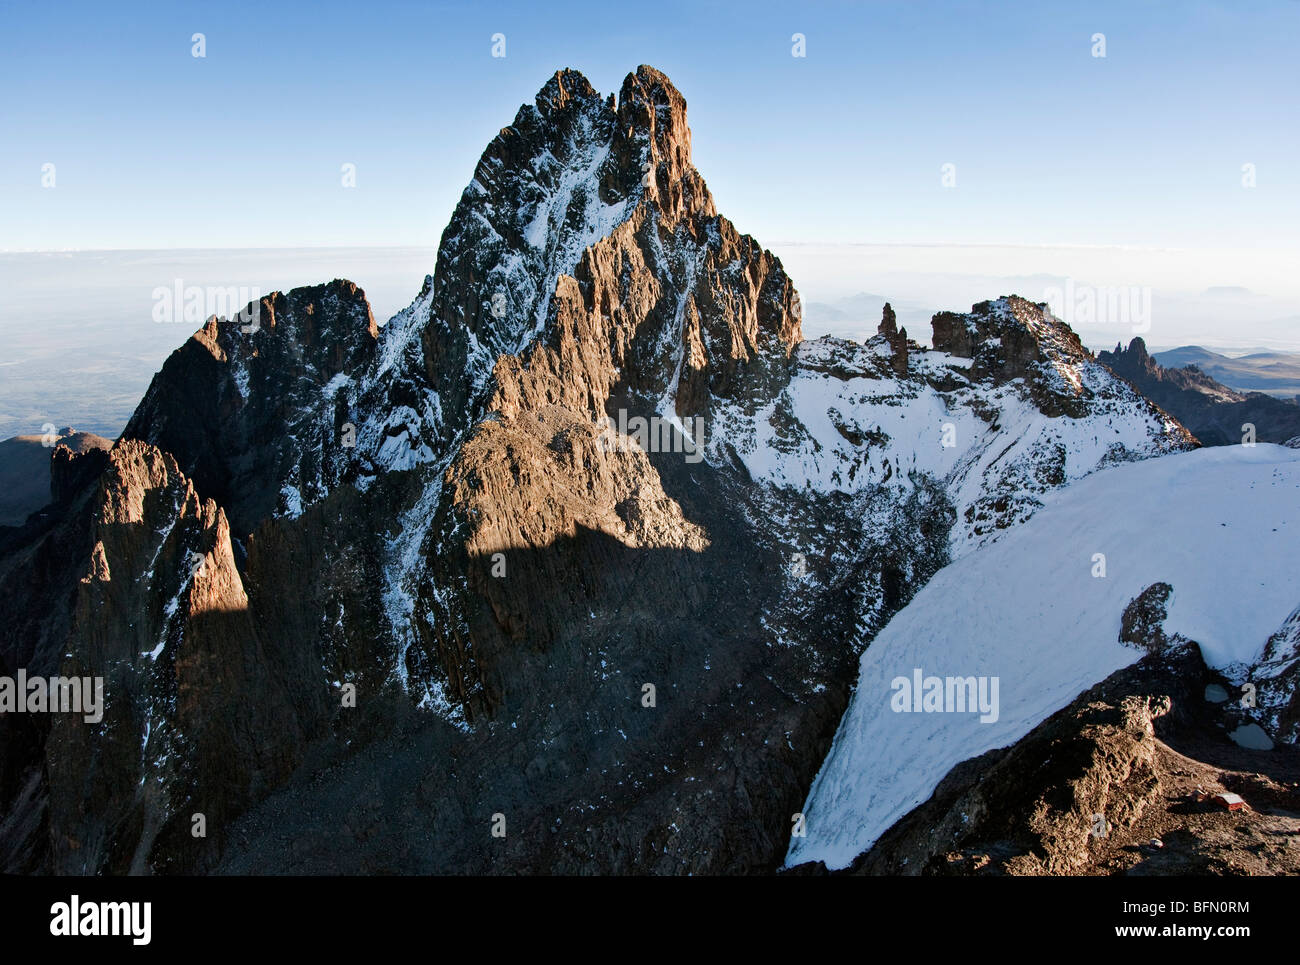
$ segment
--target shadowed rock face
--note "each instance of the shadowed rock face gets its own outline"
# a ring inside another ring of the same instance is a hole
[[[348,377],[361,371],[372,359],[377,330],[363,292],[350,282],[339,281],[267,296],[232,320],[213,318],[164,364],[121,436],[150,442],[175,456],[181,468],[203,494],[225,506],[241,538],[261,520],[313,496],[319,497],[343,475],[342,426],[357,422],[355,388]]]
[[[1144,340],[1139,337],[1132,340],[1127,349],[1117,344],[1114,351],[1099,353],[1098,360],[1178,419],[1202,443],[1207,446],[1240,444],[1245,436],[1245,424],[1255,426],[1255,440],[1262,442],[1284,443],[1300,433],[1300,407],[1257,392],[1241,393],[1221,384],[1194,366],[1167,368],[1159,364],[1147,351]]]
[[[111,447],[112,441],[89,432],[81,432],[65,427],[45,435],[17,436],[0,442],[0,530],[22,527],[33,512],[40,511],[52,501],[61,503],[67,495],[62,470],[69,464],[67,456]]]
[[[105,678],[108,708],[99,727],[61,718],[14,737],[4,752],[4,867],[79,871],[610,872],[758,872],[778,867],[797,811],[845,708],[857,658],[874,633],[946,559],[1032,513],[1042,492],[1105,464],[1186,447],[1185,432],[1081,352],[1069,330],[1023,299],[1004,299],[934,322],[944,350],[925,353],[896,331],[864,344],[802,341],[797,293],[777,258],[721,216],[691,159],[684,100],[663,74],[642,66],[607,100],[574,71],[559,71],[487,148],[443,236],[436,267],[412,305],[377,330],[361,291],[343,281],[264,298],[256,332],[213,319],[166,363],[101,471],[69,474],[59,518],[20,531],[0,561],[1,591],[24,579],[52,609],[2,639],[5,666],[36,660]],[[1103,422],[1116,442],[1079,458],[1070,440],[1096,437]],[[944,420],[960,421],[964,435],[945,455]],[[490,835],[494,814],[505,815],[506,838]],[[201,812],[208,837],[189,833]],[[655,428],[634,439],[633,419]]]
[[[201,500],[171,455],[134,440],[116,446],[100,479],[90,564],[76,591],[68,650],[60,669],[64,676],[103,676],[107,700],[102,722],[88,723],[75,716],[55,716],[47,748],[51,867],[64,872],[90,873],[104,868],[137,873],[152,869],[151,854],[167,838],[189,837],[188,816],[180,813],[186,800],[201,799],[218,825],[260,785],[285,776],[298,733],[288,696],[265,671],[272,657],[258,648],[223,511],[211,500]],[[116,822],[125,820],[133,833],[123,835]]]

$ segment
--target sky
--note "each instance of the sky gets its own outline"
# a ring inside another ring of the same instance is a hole
[[[728,217],[765,243],[823,243],[1086,245],[1197,248],[1295,248],[1300,211],[1300,3],[1295,0],[1060,2],[659,2],[631,7],[617,3],[207,3],[61,4],[8,0],[1,46],[0,249],[434,245],[484,146],[558,67],[579,68],[601,92],[616,91],[626,73],[645,62],[666,72],[688,99],[696,162]],[[356,164],[356,188],[342,188],[342,164]],[[1242,186],[1242,165],[1255,164],[1256,187]],[[492,57],[493,34],[505,35],[505,57]],[[55,187],[41,187],[44,164],[54,164]],[[204,33],[205,57],[193,57],[193,34]],[[791,56],[796,32],[804,35],[806,57]],[[944,164],[954,165],[955,186],[941,185]],[[1105,34],[1105,57],[1093,57],[1096,33]]]
[[[486,145],[558,68],[580,69],[599,91],[617,92],[625,75],[643,62],[666,72],[688,101],[695,162],[725,216],[780,256],[804,298],[806,334],[868,335],[886,298],[923,342],[931,313],[1014,292],[1041,302],[1065,286],[1119,286],[1153,295],[1149,325],[1075,327],[1093,348],[1143,334],[1151,345],[1300,349],[1300,0],[1129,0],[1091,3],[810,0],[784,3],[657,0],[654,4],[551,2],[59,3],[6,0],[0,46],[0,435],[46,418],[61,424],[93,418],[108,432],[125,417],[162,359],[190,333],[149,320],[155,285],[255,285],[266,291],[347,276],[367,289],[381,323],[415,297],[455,205]],[[344,165],[355,165],[355,187],[344,187]],[[84,367],[68,379],[68,358]]]

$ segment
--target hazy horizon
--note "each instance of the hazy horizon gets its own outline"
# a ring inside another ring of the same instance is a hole
[[[346,278],[364,289],[380,325],[411,302],[434,265],[436,250],[424,246],[149,250],[0,253],[0,290],[4,290],[4,324],[0,324],[0,438],[39,432],[47,422],[112,436],[118,434],[162,362],[201,325],[153,322],[154,290],[181,280],[185,286],[253,288],[260,294]],[[1001,246],[770,244],[802,295],[805,338],[833,335],[860,340],[874,333],[882,301],[890,301],[911,338],[928,343],[930,317],[939,310],[966,311],[976,302],[1011,294],[1044,302],[1050,288],[1077,285],[1124,286],[1138,273],[1159,278],[1162,264],[1181,253],[1124,249]],[[1300,322],[1285,313],[1294,303],[1241,288],[1193,292],[1154,288],[1147,332],[1131,324],[1075,325],[1084,343],[1096,351],[1141,335],[1153,351],[1191,344],[1232,352],[1259,348],[1300,352]]]
[[[434,264],[438,241],[485,147],[559,68],[578,69],[605,95],[641,63],[662,69],[687,100],[693,159],[726,218],[782,258],[805,303],[805,334],[860,338],[874,330],[876,302],[890,300],[914,339],[928,341],[930,314],[1013,293],[1051,304],[1093,349],[1142,335],[1150,345],[1300,350],[1300,168],[1293,48],[1300,2],[1267,0],[1248,9],[1209,0],[1168,7],[1106,1],[1084,8],[949,1],[924,6],[887,0],[799,8],[758,0],[740,17],[721,5],[668,0],[632,27],[617,8],[575,0],[548,6],[376,3],[364,18],[342,3],[258,5],[238,1],[180,7],[150,3],[130,22],[98,4],[13,4],[0,65],[6,145],[0,170],[0,437],[48,423],[119,426],[164,358],[198,326],[151,321],[153,290],[175,284],[280,290],[345,276],[365,289],[380,323],[411,301]],[[1100,303],[1115,292],[1139,320],[1062,313],[1061,295],[1080,291]]]

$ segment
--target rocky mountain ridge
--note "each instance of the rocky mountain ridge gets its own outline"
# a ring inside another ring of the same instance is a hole
[[[663,74],[642,66],[605,100],[575,71],[559,71],[487,148],[444,234],[435,269],[410,307],[379,328],[357,286],[341,281],[267,296],[234,320],[212,319],[166,362],[105,464],[68,487],[58,517],[20,530],[0,562],[0,581],[51,608],[0,630],[0,672],[24,665],[104,675],[109,709],[97,729],[65,720],[11,736],[1,765],[6,869],[83,873],[242,871],[755,872],[780,865],[796,813],[847,704],[856,660],[877,630],[935,570],[1033,516],[1047,493],[1104,467],[1193,447],[1182,426],[1096,362],[1047,308],[1012,296],[934,318],[934,350],[923,350],[889,323],[867,343],[802,339],[798,295],[777,258],[722,217],[691,160],[685,101]],[[650,435],[618,434],[637,419]]]
[[[1148,353],[1143,338],[1134,337],[1127,349],[1117,344],[1114,351],[1099,353],[1098,360],[1173,415],[1205,445],[1238,445],[1249,437],[1252,441],[1282,443],[1300,435],[1300,407],[1260,392],[1239,392],[1220,383],[1196,367],[1170,368],[1163,366]],[[1248,436],[1248,426],[1254,426],[1253,436]]]

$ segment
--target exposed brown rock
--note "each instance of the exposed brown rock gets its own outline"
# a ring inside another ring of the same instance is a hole
[[[104,677],[106,706],[102,723],[62,714],[53,719],[47,754],[52,868],[73,873],[140,872],[155,869],[155,849],[163,839],[189,839],[189,802],[205,815],[214,838],[221,840],[223,823],[265,785],[284,779],[292,765],[296,743],[302,740],[282,688],[263,671],[270,657],[260,646],[234,559],[225,515],[212,500],[201,500],[172,457],[142,442],[126,441],[113,450],[100,484],[90,565],[80,583],[62,674]],[[119,831],[124,823],[137,831],[123,839]]]
[[[890,350],[890,368],[894,375],[905,378],[908,373],[908,363],[909,347],[906,329],[899,330],[896,321],[896,315],[887,301],[882,310],[882,320],[878,327],[878,335],[883,336]]]

